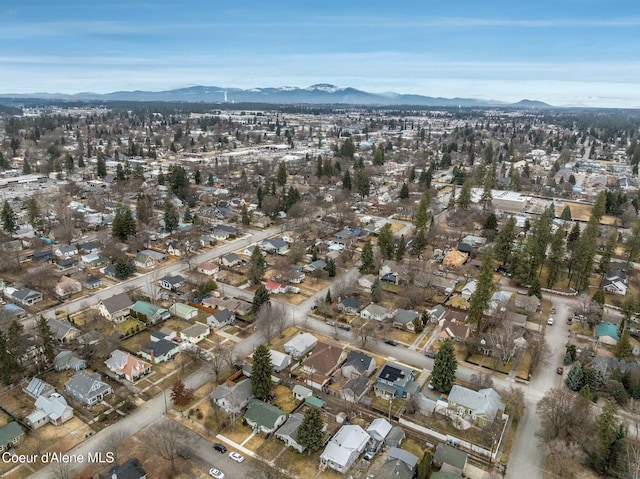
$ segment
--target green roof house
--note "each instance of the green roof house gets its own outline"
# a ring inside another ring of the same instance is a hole
[[[604,322],[597,325],[596,328],[596,336],[598,337],[599,341],[606,344],[614,345],[619,341],[618,327],[614,324],[610,322]]]
[[[140,319],[142,314],[149,324],[154,324],[169,319],[172,314],[166,309],[151,303],[144,301],[138,301],[130,307],[131,315]]]
[[[24,436],[24,432],[20,426],[17,422],[13,421],[1,427],[0,428],[0,453],[4,452],[8,450],[13,446],[19,443],[23,436]]]
[[[252,428],[254,432],[263,433],[268,435],[273,433],[286,421],[287,417],[286,413],[277,407],[257,399],[252,399],[249,404],[248,409],[244,417],[247,424]]]

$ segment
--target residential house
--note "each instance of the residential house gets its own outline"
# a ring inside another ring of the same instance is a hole
[[[362,306],[361,302],[354,298],[350,298],[346,297],[348,298],[343,298],[339,301],[338,306],[338,310],[344,313],[349,314],[358,314]]]
[[[0,453],[6,452],[18,444],[23,438],[25,434],[23,430],[19,424],[15,421],[11,421],[0,428]]]
[[[527,312],[531,312],[531,313],[535,312],[539,309],[540,305],[540,300],[535,296],[530,296],[521,294],[517,294],[515,297],[515,306],[518,308],[523,309]]]
[[[100,251],[103,247],[103,244],[97,241],[89,241],[79,244],[78,247],[79,251],[86,253],[96,253]]]
[[[366,431],[372,439],[367,446],[367,450],[371,452],[377,452],[381,448],[384,443],[385,439],[393,427],[385,418],[375,418],[367,428]]]
[[[463,288],[461,292],[461,297],[467,301],[469,301],[471,297],[476,290],[478,285],[478,281],[477,280],[473,280],[469,282],[463,287]]]
[[[157,333],[155,334],[151,334],[150,341],[138,354],[152,364],[157,364],[172,360],[180,351],[180,344],[170,340],[162,333]]]
[[[386,446],[399,448],[403,440],[405,439],[406,435],[405,431],[399,426],[393,426],[388,434],[385,439],[385,444]]]
[[[602,287],[607,293],[621,295],[623,296],[627,294],[628,288],[628,281],[627,277],[626,272],[619,270],[611,270],[606,276],[602,283]]]
[[[99,301],[97,307],[98,312],[107,319],[115,323],[121,323],[129,314],[131,306],[134,304],[126,293],[120,293]]]
[[[244,316],[248,314],[252,307],[252,303],[241,298],[225,297],[217,297],[213,296],[202,300],[202,305],[208,307],[219,310],[227,309],[231,311],[237,316]]]
[[[340,390],[340,395],[341,399],[357,404],[363,401],[365,395],[369,389],[369,379],[365,376],[358,376],[348,380]]]
[[[220,264],[225,267],[230,268],[235,266],[241,263],[241,258],[235,253],[230,253],[223,255],[220,259]]]
[[[215,328],[221,328],[228,325],[233,325],[236,321],[236,317],[234,312],[225,308],[207,317],[207,323],[210,327]]]
[[[165,289],[171,291],[177,291],[184,283],[184,278],[180,275],[167,275],[160,279],[159,282],[160,286]]]
[[[470,331],[468,326],[466,324],[455,321],[449,320],[444,320],[442,327],[441,337],[450,339],[457,342],[464,342],[469,336]]]
[[[182,319],[189,320],[196,318],[198,315],[198,309],[189,305],[181,303],[176,302],[169,307],[169,312],[173,315],[177,317]]]
[[[618,331],[618,327],[614,324],[608,321],[597,324],[595,333],[597,338],[599,342],[606,344],[612,345],[616,345],[620,338]]]
[[[313,391],[310,389],[306,387],[299,384],[295,384],[293,387],[292,393],[295,400],[299,401],[303,401],[307,398],[313,396]]]
[[[26,311],[22,308],[12,303],[8,303],[3,305],[0,309],[0,318],[8,320],[18,320],[26,317]]]
[[[73,418],[73,408],[69,406],[63,396],[57,393],[53,393],[48,396],[41,395],[37,398],[35,404],[35,410],[25,418],[25,422],[33,429],[37,429],[48,422],[57,426]]]
[[[56,265],[56,269],[59,271],[67,271],[73,269],[76,265],[76,260],[72,257],[73,258],[68,258],[59,260]]]
[[[271,360],[273,367],[274,372],[280,372],[287,368],[291,364],[292,358],[287,354],[280,352],[276,350],[270,350],[270,354]]]
[[[106,477],[109,479],[147,479],[147,474],[138,459],[134,457],[119,465],[112,467]]]
[[[468,454],[448,444],[440,443],[436,447],[436,451],[433,459],[433,463],[435,466],[440,468],[440,472],[449,472],[462,475],[466,466]]]
[[[415,320],[421,316],[417,311],[411,310],[397,309],[393,318],[393,323],[394,327],[412,332],[415,332]]]
[[[86,368],[86,361],[78,356],[75,352],[67,350],[63,350],[54,357],[53,362],[53,366],[55,370],[59,372],[68,370],[79,371]]]
[[[266,280],[265,285],[266,289],[268,290],[270,294],[279,294],[286,293],[288,288],[284,285],[275,281],[271,280]]]
[[[102,286],[102,280],[90,274],[89,274],[85,276],[80,280],[80,281],[83,287],[87,289],[96,289]]]
[[[23,306],[30,306],[42,300],[43,298],[43,294],[37,291],[26,288],[22,288],[18,289],[11,287],[5,287],[3,291],[4,295],[9,299]]]
[[[132,305],[130,309],[130,314],[135,317],[149,324],[156,324],[159,322],[164,321],[170,318],[171,314],[167,309],[145,301],[138,301]]]
[[[344,361],[346,359],[347,353],[340,346],[330,344],[320,343],[315,348],[302,362],[300,370],[307,385],[309,385],[317,389],[321,389],[329,382],[332,375]]]
[[[251,387],[251,382],[248,378],[236,383],[228,381],[216,387],[211,396],[212,404],[218,407],[228,414],[237,414],[245,409],[253,397]]]
[[[59,245],[54,251],[55,256],[59,258],[66,259],[70,258],[78,254],[78,248],[74,245]]]
[[[101,380],[101,376],[96,373],[77,372],[64,386],[66,391],[70,393],[73,397],[82,403],[87,406],[92,406],[102,401],[107,396],[113,393],[112,387]]]
[[[372,274],[362,275],[358,280],[358,282],[359,286],[367,292],[370,292],[374,283],[377,278],[378,277]]]
[[[287,414],[276,406],[264,402],[257,399],[252,399],[249,403],[248,408],[244,416],[245,421],[252,429],[256,433],[262,433],[268,435],[273,433],[287,420]]]
[[[305,452],[306,446],[302,445],[297,442],[297,436],[298,430],[303,421],[304,415],[298,412],[290,415],[286,421],[277,431],[275,435],[276,437],[285,443],[286,447],[290,447],[296,450],[300,453]]]
[[[322,260],[316,260],[309,264],[304,267],[303,270],[307,273],[313,273],[317,271],[320,271],[326,268],[326,262]]]
[[[413,478],[417,467],[418,457],[405,450],[395,447],[391,447],[387,453],[387,457],[379,472],[376,474],[375,478],[409,479]]]
[[[115,268],[115,264],[111,263],[100,269],[100,272],[106,276],[106,277],[117,280]]]
[[[225,241],[226,240],[233,236],[237,236],[237,232],[236,228],[230,225],[219,224],[212,228],[212,236],[217,240]]]
[[[32,261],[35,263],[53,263],[55,260],[55,256],[52,250],[35,250],[32,255]]]
[[[454,385],[449,394],[448,399],[448,409],[453,411],[463,418],[472,420],[482,426],[493,421],[498,413],[504,411],[505,405],[502,401],[500,396],[494,389],[490,388],[480,389],[478,392],[459,385]]]
[[[373,374],[377,366],[374,358],[360,351],[350,351],[346,359],[341,368],[341,372],[343,377],[351,379],[363,376],[366,378]]]
[[[414,372],[411,368],[395,363],[385,363],[381,369],[377,377],[374,386],[374,391],[377,396],[385,398],[404,397],[417,391],[418,387],[414,380],[415,378]]]
[[[57,296],[61,298],[65,298],[71,295],[82,291],[82,284],[78,281],[67,276],[62,276],[56,285],[54,291]]]
[[[370,304],[360,311],[360,317],[367,320],[372,319],[380,322],[390,318],[392,316],[392,312],[387,308],[383,306],[374,303],[370,303]]]
[[[142,288],[142,295],[152,301],[167,300],[170,298],[170,293],[159,286],[155,284],[151,283],[145,283]]]
[[[312,333],[302,333],[295,336],[284,345],[284,351],[296,360],[305,356],[314,349],[318,342],[317,338]]]
[[[364,429],[357,425],[344,425],[339,430],[331,439],[327,444],[320,458],[321,463],[343,474],[347,471],[364,451],[371,438]]]
[[[110,371],[120,378],[124,378],[132,383],[151,372],[151,364],[129,353],[117,349],[113,351],[112,350],[110,358],[105,361],[105,364]]]
[[[144,269],[151,269],[157,266],[161,262],[166,260],[167,258],[166,254],[153,250],[148,249],[140,251],[136,255],[134,262],[135,266]]]
[[[53,318],[47,318],[47,323],[52,333],[57,340],[62,343],[67,343],[74,339],[80,335],[81,331],[66,320],[60,320]]]
[[[200,263],[195,267],[198,272],[207,276],[214,276],[219,270],[219,265],[209,261],[204,262]]]
[[[268,253],[276,254],[280,255],[284,255],[288,252],[289,248],[289,244],[280,238],[267,238],[262,241],[259,248]]]
[[[209,326],[202,323],[196,322],[196,323],[186,328],[180,332],[180,337],[184,340],[189,342],[193,344],[196,344],[205,339],[209,335],[210,331]]]
[[[84,254],[80,256],[80,266],[86,268],[93,268],[104,262],[103,258],[96,252]],[[69,260],[74,261],[70,257],[67,261]],[[57,265],[60,266],[60,263]]]
[[[23,391],[30,396],[35,400],[41,395],[48,396],[56,392],[56,389],[51,385],[44,381],[38,378],[33,377],[25,388],[23,388]]]

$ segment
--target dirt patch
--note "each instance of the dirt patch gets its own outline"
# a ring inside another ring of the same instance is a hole
[[[282,468],[288,470],[291,474],[301,478],[311,478],[315,477],[318,471],[319,459],[322,449],[318,451],[314,452],[309,455],[306,451],[302,454],[290,449],[288,449],[281,453],[276,462],[277,465]]]
[[[260,456],[272,462],[281,452],[285,448],[285,444],[277,438],[271,438],[260,448],[258,452]]]

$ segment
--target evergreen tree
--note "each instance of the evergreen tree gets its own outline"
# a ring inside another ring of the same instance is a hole
[[[406,250],[406,240],[404,234],[399,238],[398,244],[396,248],[395,257],[396,261],[401,262],[404,257]]]
[[[122,241],[126,241],[129,237],[136,234],[136,222],[129,207],[124,207],[119,204],[115,214],[112,225],[112,236]]]
[[[329,277],[331,278],[336,276],[336,265],[335,260],[332,258],[327,261],[326,268],[325,268],[327,272]]]
[[[369,196],[370,192],[370,180],[368,176],[364,170],[359,170],[356,175],[355,184],[356,182],[356,188],[358,192],[363,198]]]
[[[38,201],[35,196],[31,196],[27,201],[27,205],[28,220],[35,230],[41,230],[43,225],[43,220],[40,208]]]
[[[249,216],[247,208],[245,204],[242,205],[241,216],[241,221],[244,226],[249,226],[250,224],[250,216]]]
[[[253,250],[250,260],[250,265],[248,273],[248,277],[251,282],[255,285],[260,284],[263,278],[266,271],[266,263],[264,257],[260,248],[256,245]]]
[[[16,320],[13,320],[9,325],[6,337],[6,360],[8,364],[8,369],[10,377],[19,374],[22,370],[22,362],[27,350],[24,334],[24,326]]]
[[[382,299],[382,287],[381,282],[379,278],[376,278],[373,283],[371,289],[371,302],[376,303],[380,303]]]
[[[431,383],[434,388],[441,392],[448,393],[453,386],[455,378],[457,367],[458,366],[454,346],[450,339],[447,338],[443,341],[434,361],[431,379]]]
[[[428,191],[425,191],[421,197],[414,219],[414,224],[417,229],[426,228],[429,222],[430,218],[429,212],[430,202],[430,197]]]
[[[264,304],[270,303],[270,294],[266,287],[263,284],[259,285],[254,294],[253,302],[252,303],[251,312],[255,314],[259,311],[261,306]]]
[[[5,332],[0,327],[0,380],[3,384],[7,385],[11,384],[11,378],[12,374],[7,349],[7,338]]]
[[[497,231],[498,223],[497,217],[495,213],[494,212],[490,212],[487,216],[483,228],[486,231],[494,232]]]
[[[635,223],[631,229],[631,235],[627,240],[624,245],[624,250],[627,256],[627,270],[631,261],[635,261],[637,259],[640,252],[640,221]]]
[[[342,185],[343,189],[347,191],[351,191],[352,187],[351,177],[350,172],[347,168],[343,175],[342,181]]]
[[[250,376],[252,394],[257,398],[261,400],[264,400],[274,387],[272,379],[273,369],[270,350],[264,345],[260,344],[256,348],[253,354],[253,360],[251,378]]]
[[[381,254],[384,259],[392,259],[394,252],[394,240],[393,236],[391,223],[387,223],[379,230],[378,241],[378,245]]]
[[[385,161],[385,157],[384,156],[385,150],[384,145],[381,143],[375,147],[373,156],[372,163],[375,166],[381,166],[383,165]]]
[[[491,299],[492,295],[495,290],[495,285],[493,281],[494,265],[494,257],[492,249],[489,249],[485,251],[481,267],[478,274],[476,290],[472,294],[469,301],[469,307],[467,321],[471,324],[476,325],[481,332],[482,330],[482,319]]]
[[[617,408],[614,401],[606,401],[601,413],[596,418],[596,425],[598,432],[599,445],[598,452],[594,457],[590,457],[595,470],[599,473],[611,477],[615,477],[622,478],[627,477],[628,468],[626,438],[626,427],[623,421],[619,420],[617,416]]]
[[[420,258],[423,252],[427,245],[427,240],[425,231],[424,227],[417,230],[416,235],[413,242],[411,246],[411,255],[415,257]]]
[[[624,331],[620,336],[619,340],[616,344],[614,348],[614,354],[616,358],[621,359],[629,359],[632,355],[633,347],[630,341],[630,334],[628,331]]]
[[[564,245],[564,231],[560,227],[553,236],[551,243],[551,253],[547,260],[547,270],[548,274],[547,281],[547,288],[553,288],[557,282],[564,267],[564,256],[565,252]]]
[[[340,156],[342,156],[348,158],[353,158],[355,153],[355,146],[351,137],[348,137],[341,145],[339,151]]]
[[[361,258],[361,265],[358,271],[362,274],[373,274],[375,271],[375,264],[373,248],[371,241],[368,239],[363,248]]]
[[[399,197],[401,200],[410,198],[409,197],[409,189],[407,184],[405,183],[404,182],[399,193]]]
[[[96,169],[96,175],[101,178],[105,178],[107,174],[106,165],[105,161],[102,155],[100,153],[97,158]]]
[[[49,326],[47,320],[41,314],[37,322],[37,325],[39,333],[40,344],[42,347],[42,354],[46,364],[50,364],[53,360],[55,356],[55,352],[56,340]]]
[[[328,304],[332,304],[333,301],[330,288],[329,288],[325,297],[325,303]]]
[[[582,363],[578,361],[574,363],[565,380],[565,385],[573,391],[580,391],[585,384],[585,377],[583,368]]]
[[[612,231],[608,237],[606,245],[604,250],[600,256],[600,259],[597,271],[601,276],[601,284],[610,269],[611,261],[613,255],[618,243],[617,239],[618,235],[617,231]]]
[[[131,276],[136,271],[136,267],[131,257],[119,256],[116,260],[114,264],[115,274],[116,279],[123,280]]]
[[[201,173],[199,169],[195,169],[197,170],[194,173],[194,182],[196,185],[200,185],[202,180],[201,175]]]
[[[164,210],[164,214],[165,230],[171,232],[178,228],[180,219],[179,214],[172,202],[168,198],[165,202]]]
[[[282,188],[284,187],[287,181],[287,171],[286,166],[284,162],[280,162],[278,169],[277,174],[276,180],[278,185]]]
[[[569,252],[573,252],[580,238],[581,234],[579,223],[575,222],[567,238],[567,249]]]
[[[138,223],[138,226],[142,229],[141,225],[146,225],[150,223],[153,217],[153,203],[151,198],[148,194],[142,193],[138,193],[136,200],[136,219]]]
[[[426,450],[423,454],[419,461],[417,465],[416,479],[426,479],[429,475],[431,471],[432,455],[430,451]]]
[[[464,210],[468,209],[468,208],[471,203],[471,188],[472,184],[470,179],[467,179],[463,184],[458,197],[457,201],[460,208]]]
[[[7,200],[5,200],[1,214],[2,218],[3,229],[9,234],[13,234],[18,228],[17,221],[17,217],[15,213]]]
[[[324,434],[323,430],[324,426],[319,409],[314,407],[310,407],[305,410],[304,418],[297,431],[296,442],[307,449],[309,453],[318,449],[323,446],[323,442]]]
[[[565,206],[561,214],[560,219],[567,221],[570,221],[572,218],[571,210],[569,206]]]

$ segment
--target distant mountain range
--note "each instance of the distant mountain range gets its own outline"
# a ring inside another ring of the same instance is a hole
[[[51,100],[88,101],[154,101],[223,103],[227,102],[242,103],[290,104],[391,106],[395,105],[449,107],[503,107],[526,108],[551,108],[551,105],[539,101],[525,100],[515,103],[508,103],[496,101],[488,101],[466,98],[447,98],[395,93],[371,93],[349,87],[339,87],[329,84],[316,84],[306,88],[290,87],[245,89],[210,86],[196,86],[156,92],[148,91],[120,91],[104,94],[86,92],[74,94],[40,93],[26,94],[0,94],[0,98],[35,98]]]

